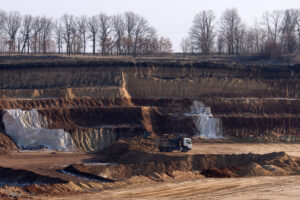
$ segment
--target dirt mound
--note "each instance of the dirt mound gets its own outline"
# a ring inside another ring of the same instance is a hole
[[[134,158],[134,162],[137,162],[141,159],[136,159],[135,156],[144,157],[144,153],[149,152],[156,152],[158,151],[154,144],[154,140],[138,139],[134,139],[128,138],[126,139],[120,139],[111,145],[102,150],[99,154],[106,157],[105,160],[107,162],[113,162],[117,161],[119,162],[126,161],[126,159],[129,163],[130,158]]]
[[[189,171],[188,169],[190,168],[189,163],[184,164],[186,160],[182,159],[183,160],[175,160],[169,161],[171,160],[163,161],[161,160],[157,162],[146,162],[131,164],[113,164],[115,163],[104,165],[99,165],[95,164],[95,165],[74,164],[64,169],[69,172],[72,172],[68,170],[71,169],[74,174],[78,175],[85,175],[90,174],[90,176],[96,176],[108,179],[110,180],[119,181],[128,179],[134,176],[141,176],[152,177],[155,173],[162,174],[166,174],[171,173],[174,171]]]
[[[262,167],[266,170],[267,170],[272,173],[272,174],[276,176],[280,176],[287,175],[287,172],[283,169],[277,166],[273,165],[263,165]]]
[[[99,154],[104,156],[108,158],[112,161],[118,159],[118,157],[129,152],[130,147],[129,143],[128,143],[124,140],[121,139],[116,142],[102,150]]]
[[[269,176],[274,175],[271,172],[265,169],[260,165],[257,163],[253,162],[251,163],[246,166],[245,166],[240,170],[238,170],[238,174],[241,176]]]
[[[262,155],[258,154],[224,155],[205,155],[175,154],[165,154],[152,151],[145,145],[141,147],[132,143],[130,143],[124,140],[119,140],[118,142],[101,151],[102,158],[96,161],[99,162],[106,163],[110,162],[110,164],[94,165],[92,163],[88,165],[82,164],[74,164],[66,168],[65,170],[73,169],[73,173],[97,176],[115,181],[126,180],[134,176],[144,176],[152,178],[158,174],[165,174],[169,176],[176,171],[187,172],[197,172],[207,177],[227,178],[249,176],[270,176],[287,175],[299,170],[299,166],[293,159],[283,152],[266,154]]]

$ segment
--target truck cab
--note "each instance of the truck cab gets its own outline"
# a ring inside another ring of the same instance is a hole
[[[182,151],[183,151],[187,150],[186,151],[192,150],[192,143],[191,138],[182,137],[181,140],[182,138]]]

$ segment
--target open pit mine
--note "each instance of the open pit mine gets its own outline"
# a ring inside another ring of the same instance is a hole
[[[166,197],[152,191],[147,197],[142,191],[134,196],[123,194],[111,197],[107,189],[121,190],[124,186],[144,184],[152,185],[162,181],[171,184],[177,181],[193,180],[196,184],[205,185],[204,177],[214,177],[233,178],[255,176],[288,176],[297,175],[300,170],[297,151],[300,138],[300,65],[292,64],[264,64],[252,62],[214,61],[207,61],[183,59],[133,59],[42,57],[35,60],[29,56],[20,58],[11,57],[0,63],[0,197],[7,198],[56,198],[60,195],[84,199],[92,197],[89,192],[93,192],[94,198],[98,200],[96,190],[102,197],[119,199],[128,198]],[[176,136],[184,135],[193,139],[193,150],[188,153],[160,153],[154,144],[154,139],[168,133]],[[237,189],[246,182],[221,187],[219,181],[214,179],[216,191]],[[206,194],[203,187],[199,197],[206,199],[212,191],[208,189]],[[256,152],[261,143],[271,145],[260,152]],[[142,139],[144,132],[152,132],[152,139]],[[192,195],[201,189],[184,188]],[[240,145],[237,151],[230,150],[235,144]],[[240,152],[247,147],[250,151]],[[210,152],[205,147],[216,150]],[[296,153],[290,156],[289,152]]]

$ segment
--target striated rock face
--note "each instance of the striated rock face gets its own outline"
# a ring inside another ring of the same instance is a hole
[[[124,95],[124,86],[128,94],[133,98],[151,99],[162,98],[210,98],[214,97],[233,98],[239,97],[244,98],[256,97],[263,98],[285,97],[292,98],[299,98],[299,66],[267,66],[240,64],[221,64],[206,62],[186,64],[176,63],[161,63],[150,62],[128,63],[117,62],[107,63],[97,62],[95,63],[82,63],[64,66],[59,64],[52,65],[49,62],[46,66],[40,65],[28,65],[0,66],[2,76],[0,77],[1,95],[3,97],[51,97],[85,97],[108,98],[117,98]]]
[[[0,108],[4,113],[3,122],[9,118],[14,123],[4,122],[6,132],[20,147],[33,146],[32,141],[20,142],[17,138],[21,134],[12,127],[19,127],[24,133],[30,129],[20,122],[21,113],[34,112],[28,110],[35,109],[38,116],[42,116],[47,124],[47,129],[60,130],[70,134],[77,148],[86,151],[98,151],[118,138],[138,135],[142,135],[144,130],[150,131],[157,135],[168,133],[195,135],[207,138],[225,138],[262,141],[298,141],[300,126],[300,65],[261,65],[257,64],[208,62],[150,61],[124,62],[120,61],[93,61],[80,60],[76,62],[52,62],[10,65],[6,64],[0,64]],[[18,115],[14,115],[9,109],[20,109]],[[29,132],[36,134],[35,127],[31,127]]]

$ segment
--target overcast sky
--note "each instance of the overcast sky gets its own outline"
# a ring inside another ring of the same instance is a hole
[[[7,11],[12,10],[19,10],[22,14],[43,15],[54,17],[60,17],[62,14],[67,13],[77,15],[92,15],[104,12],[110,15],[120,13],[127,11],[132,11],[141,15],[144,16],[157,31],[160,36],[169,37],[173,43],[175,51],[180,51],[180,43],[182,38],[186,37],[191,26],[194,16],[200,11],[210,9],[216,13],[218,19],[226,8],[237,8],[242,19],[248,24],[252,24],[261,17],[264,11],[269,10],[276,10],[290,8],[300,8],[300,0],[2,0],[0,8]]]

